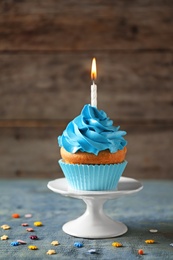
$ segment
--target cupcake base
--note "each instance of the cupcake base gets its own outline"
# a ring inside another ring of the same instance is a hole
[[[59,162],[61,168],[65,176],[70,187],[75,190],[97,191],[115,190],[118,184],[118,182],[127,164],[127,161],[117,164],[101,165],[71,164],[66,163],[61,159]]]
[[[71,153],[67,151],[62,147],[61,146],[60,153],[62,158],[66,163],[77,164],[85,164],[90,165],[97,164],[95,165],[106,164],[113,164],[122,163],[125,159],[125,157],[127,152],[127,148],[126,146],[121,150],[119,150],[113,153],[111,153],[108,149],[106,150],[101,151],[96,155],[92,153],[83,152],[79,151],[75,153]]]

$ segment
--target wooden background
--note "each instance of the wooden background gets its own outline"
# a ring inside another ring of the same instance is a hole
[[[41,178],[46,177],[51,179],[63,176],[57,162],[60,157],[57,142],[57,138],[70,120],[79,114],[84,104],[90,103],[90,69],[92,57],[95,56],[97,60],[98,76],[98,107],[106,111],[108,116],[114,119],[115,125],[121,125],[122,129],[127,131],[128,149],[128,164],[124,175],[136,178],[173,178],[173,60],[173,0],[138,0],[134,1],[124,0],[84,0],[80,1],[46,0],[0,0],[0,7],[0,163],[0,178]]]

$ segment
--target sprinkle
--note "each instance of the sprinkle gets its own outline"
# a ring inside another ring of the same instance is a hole
[[[155,242],[155,240],[145,240],[145,243],[150,244],[154,244]]]
[[[8,238],[8,236],[7,235],[3,235],[2,237],[1,235],[1,240],[7,240]]]
[[[20,218],[20,215],[18,213],[14,213],[13,215],[12,213],[12,218]]]
[[[11,227],[5,224],[1,226],[2,229],[7,230],[11,228]]]
[[[34,222],[34,226],[42,226],[43,225],[42,222],[37,221],[39,222]]]
[[[55,254],[56,254],[56,251],[54,250],[48,250],[46,254],[50,255]]]
[[[38,247],[34,245],[30,245],[29,244],[28,249],[33,250],[37,250],[38,248]]]
[[[156,229],[150,229],[149,231],[152,233],[157,233],[159,231]]]
[[[21,226],[25,226],[24,227],[28,226],[28,223],[22,223]]]
[[[118,242],[113,242],[112,245],[114,247],[122,247],[122,244]]]
[[[31,218],[32,216],[32,214],[25,214],[25,218]]]
[[[141,249],[139,249],[138,252],[139,255],[144,255],[144,251]]]
[[[26,244],[26,242],[22,240],[18,240],[16,241],[20,243],[18,244]]]
[[[83,244],[80,242],[76,242],[75,241],[74,246],[79,248],[83,247]]]
[[[38,238],[36,235],[32,235],[31,237],[30,235],[30,239],[35,240],[39,239]]]
[[[19,244],[20,243],[16,241],[12,241],[14,242],[11,242],[11,246],[18,246]]]
[[[57,241],[52,241],[51,244],[55,246],[59,245],[59,242]]]
[[[97,254],[97,250],[95,249],[91,249],[87,251],[89,252],[87,253],[93,254]]]
[[[27,228],[26,231],[31,232],[35,231],[34,230],[33,228]]]

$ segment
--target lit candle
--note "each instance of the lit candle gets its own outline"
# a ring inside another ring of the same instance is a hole
[[[91,78],[93,82],[93,84],[91,86],[91,106],[97,107],[97,86],[94,81],[95,81],[97,76],[96,65],[96,60],[97,59],[93,58],[92,63],[91,74]]]

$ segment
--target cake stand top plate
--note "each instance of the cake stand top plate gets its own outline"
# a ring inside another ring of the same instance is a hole
[[[126,177],[121,177],[119,181],[118,186],[116,190],[104,191],[84,191],[74,190],[70,188],[65,178],[61,178],[53,180],[48,182],[47,187],[54,192],[59,193],[64,196],[67,196],[77,198],[98,196],[103,198],[104,197],[108,199],[112,199],[120,197],[124,195],[131,194],[138,192],[143,188],[142,184],[138,181],[134,179]]]

